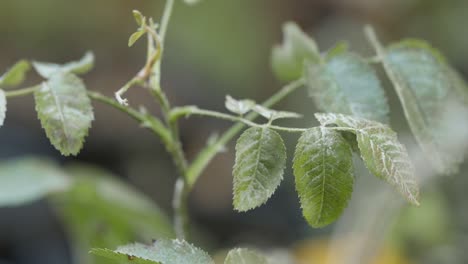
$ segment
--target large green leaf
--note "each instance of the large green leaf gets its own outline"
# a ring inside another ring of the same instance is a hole
[[[447,123],[444,118],[454,118],[458,120],[452,123],[466,122],[466,117],[456,116],[457,113],[448,113],[453,105],[464,104],[468,108],[468,91],[466,84],[455,70],[448,65],[440,53],[425,42],[417,40],[406,40],[390,46],[382,54],[384,66],[395,87],[411,129],[422,149],[427,155],[437,172],[445,174],[453,173],[458,170],[458,164],[463,161],[464,156],[445,147],[447,134],[454,130],[446,127]]]
[[[265,256],[264,256],[260,253],[256,251],[249,249],[237,248],[239,249],[234,249],[230,250],[224,262],[224,264],[266,264],[269,262],[268,261]]]
[[[118,180],[116,176],[107,171],[89,165],[75,164],[65,169],[73,178],[73,186],[69,191],[53,197],[53,204],[62,218],[74,243],[77,263],[115,263],[86,254],[91,247],[114,248],[130,241],[141,240],[148,240],[167,237],[173,237],[174,233],[169,219],[162,210],[143,194],[129,185]]]
[[[270,198],[283,179],[283,174],[286,162],[286,151],[285,146],[281,137],[277,132],[267,128],[252,127],[246,130],[239,138],[236,145],[236,159],[233,171],[234,177],[234,206],[237,211],[247,211],[263,204]]]
[[[353,173],[352,152],[350,146],[340,133],[324,127],[319,127],[310,129],[303,133],[298,142],[296,148],[293,167],[296,180],[296,189],[299,195],[304,217],[312,227],[323,227],[335,221],[342,213],[348,202],[352,194],[354,178]]]
[[[67,63],[62,65],[53,63],[43,62],[33,62],[33,65],[38,74],[47,79],[49,78],[58,71],[73,73],[78,74],[84,74],[88,72],[93,68],[94,64],[94,54],[91,52],[87,52],[80,60]]]
[[[368,169],[376,176],[386,181],[393,186],[412,204],[418,205],[419,189],[415,179],[414,168],[409,157],[406,149],[398,140],[396,133],[388,126],[377,122],[355,117],[339,114],[315,114],[322,126],[337,125],[334,129],[348,132],[352,132],[356,134],[357,141],[361,156]]]
[[[215,264],[211,258],[207,253],[183,240],[175,240],[159,239],[152,244],[154,245],[146,245],[137,243],[119,247],[115,250],[103,249],[95,249],[91,250],[91,253],[118,261],[127,263],[148,264]]]
[[[342,50],[339,52],[334,52],[321,63],[312,63],[307,66],[305,71],[305,75],[309,93],[314,100],[316,105],[321,111],[339,113],[351,115],[386,123],[388,122],[388,115],[389,109],[386,97],[383,89],[376,73],[359,55]]]
[[[60,151],[63,155],[75,155],[81,150],[84,140],[88,133],[91,123],[94,118],[92,106],[85,87],[82,81],[76,76],[70,73],[56,72],[48,81],[43,83],[40,89],[35,92],[36,111],[47,136],[56,149]]]
[[[6,114],[7,106],[6,96],[4,91],[0,89],[0,125],[1,127],[4,123],[5,118]]]
[[[58,169],[54,163],[46,159],[28,158],[30,157],[13,160],[9,160],[5,161],[0,164],[0,207],[7,207],[20,206],[43,198],[51,193],[64,191],[68,189],[70,182],[66,175]]]
[[[301,30],[298,25],[292,22],[288,22],[284,24],[283,29],[284,40],[282,45],[274,46],[272,54],[272,64],[273,70],[279,79],[286,81],[292,81],[298,79],[303,75],[304,63],[307,61],[317,62],[320,60],[320,56],[318,48],[314,40]]]
[[[0,78],[0,87],[7,87],[16,86],[22,83],[25,79],[26,73],[31,69],[30,64],[27,60],[22,60],[18,62],[2,76]]]

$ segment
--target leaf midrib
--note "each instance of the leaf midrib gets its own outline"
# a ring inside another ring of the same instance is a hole
[[[51,93],[55,104],[58,109],[59,114],[60,118],[60,123],[62,127],[67,144],[68,146],[69,144],[69,133],[67,128],[65,124],[65,119],[64,115],[63,110],[59,102],[57,94],[51,88],[47,82],[44,83],[44,84],[50,92]]]

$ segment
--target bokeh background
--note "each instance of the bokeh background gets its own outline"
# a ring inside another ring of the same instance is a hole
[[[282,40],[281,25],[286,21],[293,20],[314,37],[324,52],[340,40],[348,40],[352,49],[369,57],[373,54],[362,33],[362,25],[371,23],[385,43],[408,37],[424,38],[441,50],[463,75],[468,74],[468,35],[464,33],[464,26],[468,21],[468,0],[238,0],[234,1],[204,0],[194,7],[178,2],[169,30],[163,66],[163,86],[174,105],[198,105],[204,108],[223,111],[224,95],[230,94],[237,98],[249,97],[261,101],[280,88],[282,84],[274,78],[270,65],[271,47]],[[380,196],[382,183],[374,180],[363,172],[358,177],[359,187],[343,219],[334,226],[318,230],[308,227],[301,215],[291,172],[287,170],[286,181],[266,205],[249,213],[239,214],[232,210],[232,180],[231,171],[234,160],[232,143],[226,152],[217,157],[201,178],[190,198],[190,211],[202,242],[214,252],[221,248],[248,244],[272,251],[286,259],[288,255],[299,256],[308,263],[322,263],[319,257],[329,250],[343,251],[340,243],[361,245],[361,249],[353,249],[355,257],[376,254],[380,256],[373,263],[468,263],[468,225],[466,164],[459,175],[441,178],[433,177],[423,186],[422,207],[416,210],[400,205],[392,194]],[[136,73],[144,61],[145,49],[144,41],[131,48],[127,48],[127,38],[136,28],[131,12],[135,8],[157,19],[162,10],[164,0],[84,0],[78,1],[56,0],[2,0],[0,4],[0,72],[21,58],[55,62],[65,62],[79,58],[89,49],[97,55],[95,69],[84,77],[88,88],[110,95]],[[131,120],[110,107],[93,102],[96,118],[82,152],[75,158],[64,158],[50,145],[37,119],[32,97],[9,99],[6,123],[0,130],[0,156],[2,160],[29,155],[46,156],[65,164],[76,160],[91,163],[110,170],[152,198],[164,210],[170,213],[173,184],[176,174],[171,162],[158,140]],[[64,227],[47,202],[42,201],[22,207],[0,209],[0,264],[71,263],[71,252]],[[182,121],[181,135],[189,159],[204,145],[211,134],[224,131],[230,124],[217,120],[195,118]],[[315,125],[313,114],[316,110],[303,89],[282,102],[278,108],[305,113],[304,120],[289,122],[296,126]],[[382,77],[390,100],[392,125],[409,144],[413,143],[398,101],[386,78]],[[157,108],[143,89],[134,89],[127,95],[132,105],[144,105],[148,110],[157,114]],[[351,234],[358,229],[367,234],[365,243]],[[290,154],[296,137],[285,135]],[[41,78],[32,74],[28,82],[35,85]],[[344,240],[339,234],[348,234]]]

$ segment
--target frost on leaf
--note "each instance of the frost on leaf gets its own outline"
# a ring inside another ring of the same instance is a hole
[[[267,128],[252,127],[246,130],[239,138],[236,145],[236,158],[233,171],[234,177],[234,208],[239,211],[248,211],[261,205],[267,201],[272,195],[283,179],[283,174],[286,162],[286,148],[280,135],[276,132]]]
[[[303,75],[304,63],[307,61],[314,62],[318,62],[320,58],[319,51],[315,41],[300,29],[298,25],[292,22],[286,22],[283,27],[283,44],[274,47],[272,54],[272,64],[273,70],[279,79],[286,81],[292,81],[298,79]]]
[[[241,100],[237,100],[228,95],[226,97],[225,103],[225,107],[230,111],[236,114],[240,115],[244,115],[250,111],[255,105],[255,101],[247,99]]]
[[[18,62],[7,71],[4,75],[0,77],[0,87],[9,87],[16,86],[20,84],[25,80],[26,74],[30,69],[31,67],[29,62],[25,60],[22,60]]]
[[[396,188],[411,204],[418,205],[419,189],[415,177],[414,167],[410,160],[406,149],[398,140],[396,133],[388,126],[377,122],[355,117],[339,114],[316,114],[316,117],[323,126],[338,126],[333,129],[355,133],[361,156],[364,162],[371,173],[387,182]]]
[[[93,68],[94,64],[94,54],[91,52],[87,52],[79,61],[75,61],[67,63],[62,65],[53,63],[43,62],[36,62],[38,61],[33,62],[33,66],[39,75],[46,79],[50,78],[53,74],[59,71],[66,73],[72,73],[80,75],[89,72]]]
[[[84,140],[88,133],[91,123],[94,118],[93,110],[84,85],[82,81],[76,76],[69,73],[58,72],[51,76],[48,81],[43,83],[40,89],[35,92],[36,111],[47,136],[56,149],[60,151],[63,155],[75,155],[81,150]]]
[[[214,262],[207,253],[185,241],[181,240],[177,240],[159,239],[151,245],[148,245],[137,243],[119,247],[115,250],[103,249],[92,249],[90,253],[118,261],[126,262],[130,260],[134,263],[139,264],[214,264]]]
[[[322,63],[312,63],[307,65],[305,71],[305,76],[309,94],[314,100],[316,105],[321,111],[346,114],[387,123],[389,109],[384,90],[379,80],[375,71],[358,55],[345,50],[336,48],[331,51],[332,53],[326,57]]]
[[[438,173],[449,174],[456,172],[459,164],[463,161],[463,156],[459,152],[448,149],[445,140],[450,132],[456,129],[444,127],[447,123],[444,117],[454,118],[466,123],[466,117],[452,115],[448,113],[453,105],[463,105],[468,109],[468,90],[465,82],[456,71],[448,64],[440,53],[424,41],[416,40],[406,40],[399,43],[389,46],[383,55],[385,68],[396,89],[410,127],[416,139]]]
[[[230,250],[224,262],[224,264],[268,264],[268,262],[267,258],[260,253],[254,250],[241,248],[236,248],[238,249],[234,249]]]
[[[1,127],[4,123],[5,118],[6,114],[7,104],[5,93],[4,91],[0,89],[0,125]]]
[[[333,222],[340,216],[347,205],[352,193],[354,180],[353,171],[352,154],[351,147],[341,135],[340,133],[324,127],[318,127],[310,129],[303,133],[298,142],[295,153],[293,166],[296,183],[296,189],[299,195],[303,214],[310,225],[314,227],[323,227]]]

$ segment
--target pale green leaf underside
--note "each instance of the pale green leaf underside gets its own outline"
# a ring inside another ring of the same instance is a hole
[[[239,249],[234,249],[230,250],[224,262],[224,264],[266,264],[269,262],[268,261],[265,256],[264,256],[260,253],[254,250],[249,249],[237,248]]]
[[[68,189],[69,183],[67,176],[57,169],[51,161],[45,159],[25,158],[15,160],[9,160],[5,161],[0,164],[0,207],[7,207],[20,206],[43,198],[51,193],[64,191]]]
[[[445,148],[445,134],[450,130],[443,126],[447,123],[440,119],[452,114],[447,114],[451,106],[455,104],[468,104],[468,91],[465,83],[456,71],[447,64],[438,51],[430,47],[426,42],[415,40],[408,40],[388,47],[384,59],[385,68],[395,86],[409,124],[412,131],[421,147],[433,165],[439,173],[452,173],[458,170],[458,164],[463,161],[463,156],[457,155],[449,149]]]
[[[0,87],[7,87],[16,86],[22,83],[25,79],[26,73],[31,69],[30,64],[27,60],[22,60],[18,62],[7,71],[4,75],[0,77]]]
[[[63,155],[76,155],[82,147],[84,140],[88,133],[91,123],[94,118],[92,106],[85,87],[82,81],[76,76],[70,73],[56,72],[48,81],[43,83],[40,89],[35,92],[36,111],[47,136],[56,149],[60,151]]]
[[[371,173],[387,182],[393,186],[411,203],[415,205],[419,205],[418,196],[419,198],[419,189],[415,179],[415,175],[414,168],[411,162],[406,149],[398,140],[396,133],[388,126],[377,122],[355,117],[339,114],[315,114],[322,126],[337,125],[336,129],[355,133],[361,156],[364,162]]]
[[[88,72],[93,68],[94,64],[94,54],[91,52],[87,52],[79,61],[75,61],[67,63],[62,65],[53,63],[43,62],[33,62],[33,66],[38,73],[40,75],[44,78],[48,79],[55,73],[58,71],[66,72],[67,73],[84,74]]]
[[[236,145],[236,158],[233,171],[234,177],[234,208],[239,211],[248,211],[261,205],[267,201],[272,195],[283,179],[283,174],[286,162],[286,149],[283,141],[280,135],[276,132],[267,128],[252,127],[246,130],[239,138]]]
[[[4,123],[4,122],[6,115],[7,105],[6,96],[4,91],[0,89],[0,125],[1,127]]]
[[[226,98],[225,102],[225,106],[229,111],[239,115],[243,115],[249,112],[255,106],[255,102],[252,100],[247,99],[241,100],[237,100],[228,95]]]
[[[351,147],[341,135],[340,133],[324,127],[318,127],[310,129],[303,133],[298,142],[296,148],[293,166],[296,183],[296,189],[299,195],[303,214],[310,225],[314,227],[323,227],[333,222],[340,216],[347,205],[352,193],[354,179]]]
[[[298,25],[292,22],[286,22],[283,27],[283,44],[274,47],[272,54],[272,64],[273,70],[279,79],[286,81],[294,81],[302,76],[305,61],[310,61],[317,62],[320,57],[318,48],[314,40],[301,30]]]
[[[215,264],[211,258],[207,253],[185,241],[179,240],[158,239],[153,245],[146,245],[137,243],[119,247],[115,250],[101,249],[95,249],[91,250],[91,253],[118,261],[141,264]]]
[[[385,94],[376,73],[360,56],[353,53],[342,51],[341,53],[337,52],[332,56],[328,56],[326,61],[322,63],[310,63],[306,68],[305,74],[309,93],[314,100],[316,105],[321,111],[339,113],[351,115],[386,123],[388,122],[388,116],[389,108]]]

